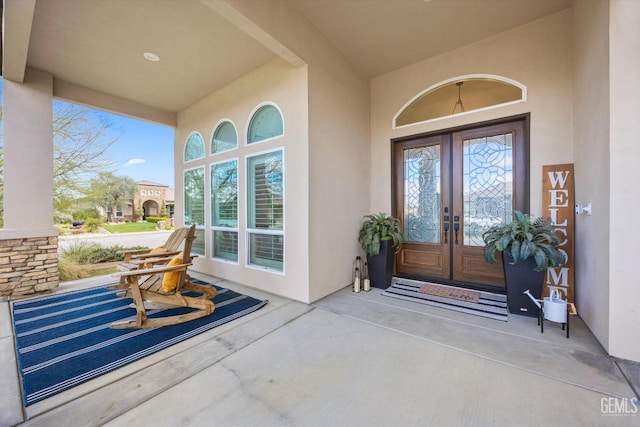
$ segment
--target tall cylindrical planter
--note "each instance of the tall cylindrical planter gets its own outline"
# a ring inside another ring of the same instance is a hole
[[[371,286],[385,289],[390,286],[394,270],[395,254],[392,240],[385,240],[381,242],[380,251],[378,255],[374,256],[367,255],[368,272],[371,283]]]
[[[538,316],[539,309],[524,292],[528,289],[533,297],[540,300],[546,271],[535,271],[536,265],[535,259],[531,258],[512,264],[513,259],[508,249],[503,253],[503,259],[504,271],[507,293],[507,304],[510,313],[536,317]]]

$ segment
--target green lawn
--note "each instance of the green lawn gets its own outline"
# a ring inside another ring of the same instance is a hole
[[[105,224],[101,225],[101,227],[112,233],[125,233],[136,232],[155,231],[157,225],[156,223],[140,222],[133,222],[131,223],[126,223],[111,225]]]

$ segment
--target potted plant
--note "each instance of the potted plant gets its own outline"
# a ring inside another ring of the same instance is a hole
[[[394,268],[395,254],[399,249],[403,241],[403,235],[402,226],[399,219],[384,213],[367,215],[363,217],[363,222],[359,232],[359,241],[367,257],[367,264],[370,282],[372,286],[380,288],[386,288],[390,286]]]
[[[517,210],[513,214],[513,218],[511,224],[498,224],[491,227],[483,233],[484,247],[484,259],[490,263],[496,263],[496,252],[502,252],[505,281],[507,290],[507,304],[511,313],[537,316],[539,310],[524,293],[528,288],[535,299],[540,299],[546,270],[549,267],[559,267],[565,263],[565,257],[562,251],[558,248],[561,242],[560,236],[555,232],[554,227],[550,220],[546,218],[534,218]]]

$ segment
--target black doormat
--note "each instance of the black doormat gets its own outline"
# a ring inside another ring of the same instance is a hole
[[[384,291],[382,295],[414,302],[424,304],[503,321],[508,321],[508,313],[506,295],[492,293],[481,291],[474,291],[480,294],[477,302],[470,301],[463,298],[450,298],[442,295],[450,294],[453,296],[460,294],[465,289],[444,285],[399,278],[393,278],[391,286]],[[442,292],[436,292],[424,293],[425,285],[429,285],[430,288],[437,287],[443,287]]]

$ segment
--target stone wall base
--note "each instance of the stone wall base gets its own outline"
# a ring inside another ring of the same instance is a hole
[[[0,297],[22,296],[50,290],[59,286],[58,257],[58,236],[46,236],[44,237],[35,237],[8,239],[0,240]]]

